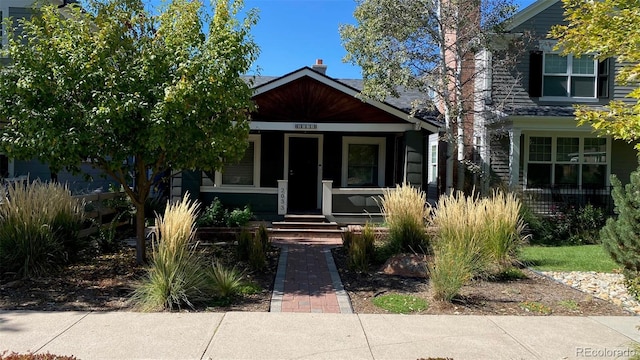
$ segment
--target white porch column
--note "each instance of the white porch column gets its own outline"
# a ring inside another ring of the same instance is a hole
[[[322,213],[324,216],[328,216],[332,214],[332,188],[333,180],[322,180]]]
[[[520,158],[520,147],[521,129],[513,128],[509,130],[510,147],[509,152],[509,166],[510,170],[509,183],[509,188],[513,190],[518,187],[519,180]]]
[[[278,180],[278,215],[285,215],[287,214],[288,196],[288,180]]]

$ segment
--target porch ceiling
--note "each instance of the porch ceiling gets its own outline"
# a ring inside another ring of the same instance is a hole
[[[253,120],[260,121],[296,122],[341,123],[405,123],[409,121],[400,118],[341,91],[331,87],[307,76],[305,76],[253,97],[257,107],[257,112],[253,114]]]

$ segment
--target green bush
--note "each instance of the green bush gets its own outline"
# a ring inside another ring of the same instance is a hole
[[[429,252],[429,246],[425,228],[425,221],[428,215],[426,195],[423,191],[407,183],[403,183],[394,189],[386,189],[380,203],[381,210],[384,215],[389,231],[389,245],[395,253],[406,252]]]
[[[261,271],[264,270],[266,266],[266,249],[264,249],[263,244],[258,237],[254,236],[255,237],[251,237],[251,243],[249,251],[249,263],[253,270]]]
[[[87,249],[89,244],[88,239],[79,239],[78,234],[80,226],[84,219],[83,205],[71,196],[67,188],[59,184],[53,183],[42,183],[37,181],[29,184],[15,184],[9,185],[2,197],[3,201],[0,205],[0,272],[16,272],[22,277],[37,276],[43,274],[59,265],[76,259],[83,250]]]
[[[605,249],[612,257],[615,262],[623,266],[625,271],[637,273],[640,272],[640,169],[631,173],[630,178],[630,183],[623,187],[619,179],[612,175],[611,182],[613,186],[612,196],[613,196],[617,218],[610,218],[606,223],[600,234],[603,245]]]
[[[136,287],[132,299],[134,304],[143,311],[172,310],[186,305],[193,308],[195,302],[204,300],[208,298],[206,290],[211,288],[210,278],[205,270],[206,266],[202,257],[190,245],[195,233],[195,222],[198,204],[188,200],[188,194],[181,202],[167,205],[163,218],[158,216],[156,223],[158,238],[153,243],[153,250],[151,256],[151,262],[146,275]]]
[[[253,216],[252,212],[248,206],[246,206],[242,209],[234,209],[230,211],[226,209],[220,200],[216,197],[210,205],[206,207],[203,213],[199,218],[197,222],[198,226],[229,227],[239,227],[246,226]]]
[[[252,234],[246,229],[242,229],[240,233],[237,236],[237,248],[236,248],[238,259],[242,261],[248,261],[252,250]]]
[[[520,212],[526,227],[527,232],[531,235],[530,242],[534,244],[553,245],[579,245],[596,244],[600,242],[599,232],[605,224],[606,220],[605,211],[588,203],[585,207],[563,206],[559,208],[554,208],[552,214],[544,216],[535,213],[526,207]]]
[[[636,272],[627,270],[628,271],[624,271],[625,285],[628,290],[629,294],[633,296],[636,300],[640,301],[640,272]]]

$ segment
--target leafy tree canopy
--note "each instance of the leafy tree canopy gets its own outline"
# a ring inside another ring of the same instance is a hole
[[[242,6],[242,0],[219,0],[211,10],[198,1],[172,0],[151,12],[141,0],[94,0],[85,9],[44,5],[37,8],[32,19],[18,22],[23,31],[9,34],[10,42],[5,52],[12,60],[10,65],[0,69],[0,118],[2,122],[2,148],[9,156],[21,159],[37,158],[49,164],[53,171],[63,168],[78,170],[81,162],[87,159],[121,183],[138,210],[138,261],[144,260],[144,217],[143,206],[156,175],[168,169],[220,169],[224,162],[239,158],[247,146],[249,112],[253,109],[251,87],[241,77],[257,57],[258,49],[249,32],[258,19],[256,13],[250,10],[242,21],[235,18]],[[132,187],[130,175],[134,175],[136,184]]]
[[[637,46],[640,42],[640,4],[635,0],[605,0],[599,1],[563,0],[567,24],[553,27],[550,36],[559,40],[558,47],[566,54],[579,54],[594,53],[599,60],[614,57],[625,66],[616,75],[616,84],[635,87],[628,95],[629,101],[611,101],[605,110],[594,110],[584,106],[577,107],[576,116],[581,124],[590,123],[595,129],[619,139],[632,141],[640,139],[640,50]],[[640,151],[640,143],[635,147]]]

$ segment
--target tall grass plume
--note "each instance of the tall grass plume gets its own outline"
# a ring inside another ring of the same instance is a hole
[[[394,189],[385,189],[379,204],[389,230],[389,244],[392,248],[393,252],[414,252],[427,251],[428,243],[425,228],[425,222],[428,215],[427,198],[425,193],[421,190],[405,182]]]

